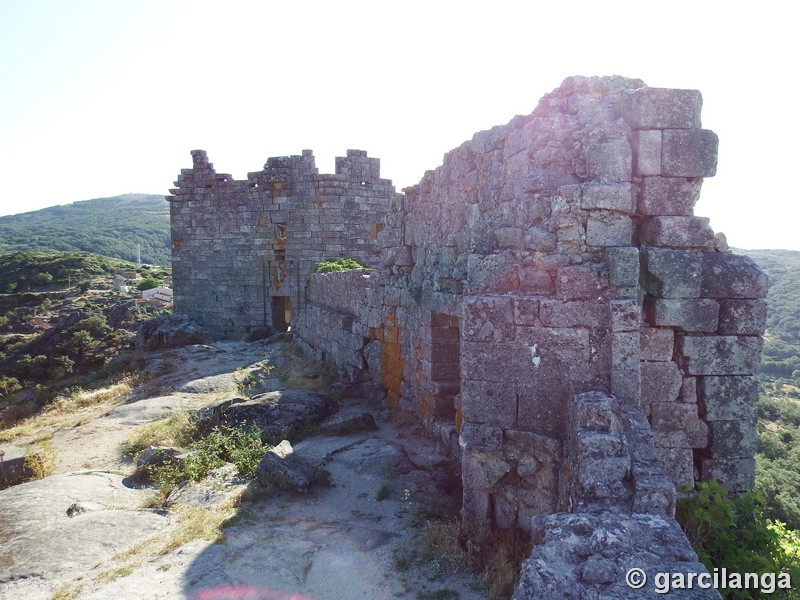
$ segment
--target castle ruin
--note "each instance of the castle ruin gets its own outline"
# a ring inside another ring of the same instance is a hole
[[[656,518],[671,526],[677,488],[714,477],[734,492],[751,489],[754,482],[756,375],[765,323],[767,280],[749,258],[731,253],[702,217],[693,216],[703,179],[716,173],[717,135],[700,127],[701,95],[698,91],[650,88],[641,81],[616,77],[572,77],[542,99],[533,113],[482,133],[445,155],[442,165],[399,194],[379,173],[379,161],[353,149],[337,161],[335,175],[318,175],[312,153],[271,159],[243,182],[215,172],[203,151],[193,151],[194,167],[181,173],[171,197],[175,309],[228,338],[262,326],[292,330],[310,352],[335,363],[349,385],[383,390],[388,405],[416,416],[462,466],[462,530],[472,539],[489,528],[517,527],[532,532],[541,549],[553,528],[583,514],[609,527],[607,515],[625,515],[645,531]],[[312,275],[317,260],[353,256],[370,269]],[[534,568],[536,548],[525,575],[542,583],[542,569]],[[672,562],[692,561],[678,551]]]

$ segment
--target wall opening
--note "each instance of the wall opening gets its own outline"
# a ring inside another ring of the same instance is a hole
[[[289,297],[283,296],[272,296],[272,324],[276,331],[283,332],[290,330],[292,316],[291,313],[291,302]]]
[[[460,391],[460,383],[461,379],[460,370],[460,319],[443,313],[433,312],[431,316],[431,376],[433,403],[432,417],[437,422],[456,422],[456,397]]]

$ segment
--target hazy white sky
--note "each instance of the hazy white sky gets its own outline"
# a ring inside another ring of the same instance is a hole
[[[442,155],[479,131],[531,112],[541,97],[571,75],[621,75],[641,78],[650,86],[700,89],[704,97],[703,124],[721,137],[717,177],[706,180],[696,214],[704,216],[738,248],[800,248],[798,194],[791,184],[800,132],[796,116],[798,47],[792,4],[784,1],[674,0],[667,2],[596,0],[502,1],[337,1],[69,0],[0,0],[0,214],[14,214],[52,205],[131,192],[167,193],[181,168],[191,167],[190,149],[206,149],[217,170],[242,178],[261,169],[267,158],[313,149],[321,172],[333,172],[334,158],[355,147],[381,159],[382,173],[401,190],[441,163]]]

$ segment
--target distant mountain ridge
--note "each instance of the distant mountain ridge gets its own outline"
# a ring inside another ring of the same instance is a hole
[[[20,214],[0,217],[0,252],[33,251],[77,251],[93,253],[133,262],[137,261],[137,245],[141,246],[141,262],[167,266],[171,261],[169,204],[163,195],[145,194],[126,194],[118,196],[81,201]]]

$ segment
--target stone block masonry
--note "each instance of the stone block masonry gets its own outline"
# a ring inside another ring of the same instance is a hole
[[[330,258],[352,257],[369,266],[377,266],[381,252],[375,241],[396,191],[389,180],[381,179],[379,160],[360,150],[349,150],[346,157],[337,158],[335,175],[319,175],[311,150],[299,156],[269,158],[262,171],[248,174],[247,180],[238,181],[226,174],[218,174],[202,149],[192,153],[193,168],[182,170],[170,197],[173,269],[175,281],[175,310],[196,319],[220,337],[241,337],[257,327],[287,330],[299,308],[304,307],[306,284],[318,261]]]
[[[461,466],[463,488],[462,529],[475,542],[490,528],[520,527],[547,545],[569,514],[626,515],[620,526],[670,528],[676,488],[715,476],[736,493],[753,487],[756,382],[765,316],[766,278],[750,260],[719,247],[706,219],[693,215],[703,178],[715,174],[718,140],[714,133],[701,128],[699,91],[649,88],[639,80],[616,77],[570,77],[543,99],[532,113],[476,135],[450,153],[416,185],[394,194],[363,153],[348,154],[334,176],[317,176],[311,155],[270,160],[247,184],[220,181],[201,153],[195,153],[195,168],[182,174],[172,199],[176,302],[185,311],[229,335],[243,324],[260,325],[259,260],[266,261],[272,290],[292,290],[293,329],[310,351],[335,362],[344,378],[359,389],[379,385],[390,405],[417,417]],[[294,266],[274,269],[280,252],[305,265],[335,250],[364,259],[372,270],[311,276],[307,289]],[[602,595],[612,588],[609,574],[625,562],[603,554],[609,561],[575,571],[575,597]],[[694,564],[690,548],[658,550],[664,560]],[[342,204],[334,220],[322,219],[330,195]],[[535,582],[543,567],[532,561],[526,579]],[[375,196],[358,196],[363,186],[373,186]],[[609,529],[615,518],[590,520]],[[354,214],[372,218],[360,226]],[[518,598],[539,596],[518,590]]]

